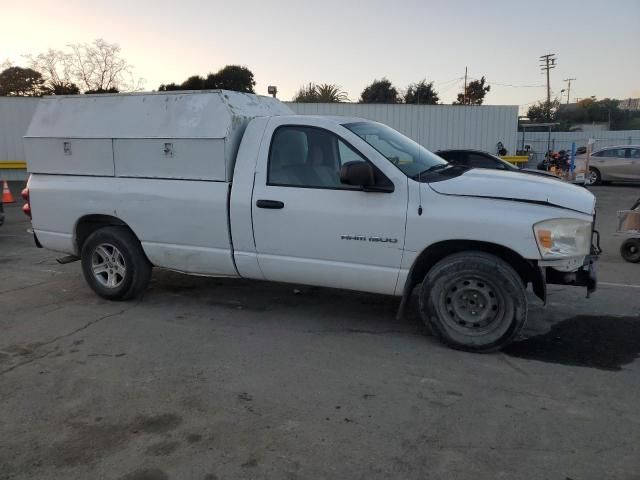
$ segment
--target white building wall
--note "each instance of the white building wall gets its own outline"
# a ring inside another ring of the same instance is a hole
[[[300,103],[286,102],[297,114],[351,116],[374,120],[388,125],[404,134],[433,151],[448,148],[471,148],[485,150],[493,153],[497,151],[496,144],[501,141],[510,154],[515,154],[516,147],[518,110],[518,106],[468,106],[434,105],[378,104],[330,103]]]
[[[0,180],[25,180],[27,175],[24,169],[7,168],[3,169],[2,161],[21,162],[25,161],[23,139],[38,102],[38,98],[18,97],[0,97]]]
[[[38,98],[22,97],[0,97],[0,161],[25,161],[23,139],[38,102]]]

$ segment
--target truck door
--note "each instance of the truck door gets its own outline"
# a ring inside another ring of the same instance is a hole
[[[376,181],[393,187],[393,192],[365,192],[359,188],[339,183],[341,164],[354,161],[363,162],[370,161],[342,136],[338,126],[309,126],[313,119],[305,120],[305,124],[281,124],[283,120],[274,118],[268,127],[260,154],[256,172],[252,203],[253,226],[258,263],[265,278],[270,280],[393,294],[398,277],[403,252],[408,195],[407,178],[402,175],[386,175],[376,166]]]

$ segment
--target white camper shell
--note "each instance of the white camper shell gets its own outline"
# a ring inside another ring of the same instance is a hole
[[[293,114],[289,108],[273,98],[227,91],[113,95],[53,96],[42,99],[25,137],[25,149],[30,173],[221,181],[231,181],[238,147],[248,122],[255,117]]]
[[[239,145],[248,124],[257,117],[272,117],[293,112],[274,98],[219,90],[213,91],[62,96],[45,97],[40,102],[25,137],[25,148],[31,188],[31,203],[40,205],[32,214],[34,231],[42,244],[52,250],[80,255],[82,246],[82,225],[113,217],[130,227],[142,244],[146,255],[153,264],[189,273],[215,275],[238,275],[230,253],[232,249],[228,223],[227,201]]]

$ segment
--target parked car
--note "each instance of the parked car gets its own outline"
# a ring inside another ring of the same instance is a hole
[[[435,153],[449,162],[454,165],[472,168],[478,168],[491,169],[515,172],[539,175],[557,178],[554,174],[541,170],[525,168],[520,168],[504,160],[499,157],[480,150],[466,149],[448,149],[446,150],[440,150]]]
[[[595,265],[598,253],[592,245],[595,197],[586,190],[539,176],[455,167],[386,125],[356,118],[297,115],[274,98],[225,91],[46,97],[40,101],[24,140],[27,162],[32,172],[25,195],[37,245],[69,255],[60,261],[80,260],[87,284],[101,297],[123,301],[143,294],[154,266],[200,275],[238,277],[357,290],[401,297],[400,314],[418,285],[421,317],[445,343],[457,348],[480,352],[498,349],[515,338],[527,319],[527,286],[545,300],[545,283],[585,286],[589,292],[596,288]]]
[[[591,156],[589,164],[589,172],[587,176],[587,185],[597,185],[604,182],[615,181],[631,181],[640,182],[640,145],[626,145],[624,146],[608,147],[595,151]]]

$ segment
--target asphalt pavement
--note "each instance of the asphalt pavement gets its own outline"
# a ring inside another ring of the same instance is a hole
[[[530,317],[522,339],[498,354],[478,355],[451,350],[438,343],[421,324],[413,309],[401,322],[394,318],[399,299],[353,292],[255,281],[193,277],[155,270],[150,290],[139,301],[110,303],[95,296],[83,282],[79,264],[58,265],[54,253],[34,248],[28,222],[16,204],[7,207],[7,221],[0,233],[0,479],[111,479],[134,480],[195,479],[381,479],[640,479],[640,264],[624,263],[617,250],[623,238],[615,236],[616,210],[628,208],[640,194],[640,185],[593,187],[598,199],[598,223],[604,251],[600,263],[600,288],[589,300],[579,287],[551,287],[548,306],[531,296]]]

